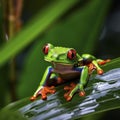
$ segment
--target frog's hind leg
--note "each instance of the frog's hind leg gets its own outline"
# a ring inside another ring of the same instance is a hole
[[[97,74],[102,75],[104,72],[100,67],[99,65],[103,65],[107,63],[108,62],[110,62],[110,59],[105,60],[99,59],[95,59],[97,60],[93,60],[92,62],[95,66],[97,70]]]
[[[97,61],[99,65],[103,65],[111,61],[112,60],[108,59],[104,60],[100,59],[95,60]]]
[[[97,60],[93,60],[92,63],[93,64],[95,65],[97,72],[97,74],[102,75],[104,72],[100,67],[98,64],[98,61]]]
[[[69,91],[68,92],[64,94],[64,98],[65,97],[67,101],[70,101],[75,93],[79,91],[80,91],[79,95],[81,96],[85,96],[85,93],[84,88],[88,81],[89,74],[88,67],[86,66],[83,66],[75,68],[75,70],[80,72],[81,73],[79,83],[76,85],[72,83],[72,84],[69,85],[71,86],[65,86],[64,89],[65,90]]]

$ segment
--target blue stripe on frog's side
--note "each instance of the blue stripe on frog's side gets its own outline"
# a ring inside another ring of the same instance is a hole
[[[80,72],[81,73],[83,69],[84,68],[79,67],[75,67],[77,68],[74,68],[74,70]]]

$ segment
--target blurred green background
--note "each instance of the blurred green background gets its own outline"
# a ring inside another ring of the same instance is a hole
[[[0,95],[0,108],[2,108],[6,105],[12,102],[32,95],[36,89],[44,72],[45,68],[50,64],[46,62],[45,63],[42,52],[42,46],[46,43],[51,43],[56,46],[60,46],[71,47],[75,48],[79,54],[85,53],[89,53],[94,55],[99,58],[105,59],[108,58],[112,59],[120,56],[119,50],[120,40],[120,0],[108,0],[104,1],[100,0],[54,0],[32,0],[28,1],[22,0],[0,0]],[[111,120],[119,115],[119,111],[115,110],[115,111],[111,111],[104,114],[97,119],[107,119]],[[111,112],[113,113],[111,117]]]

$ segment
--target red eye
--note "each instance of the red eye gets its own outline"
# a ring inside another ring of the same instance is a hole
[[[73,49],[72,49],[68,51],[67,56],[70,60],[72,60],[76,58],[76,51]]]
[[[43,52],[46,56],[48,53],[49,49],[49,45],[48,44],[44,46],[43,48]]]

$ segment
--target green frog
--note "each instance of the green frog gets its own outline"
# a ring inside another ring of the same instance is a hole
[[[52,66],[48,66],[45,71],[38,88],[34,94],[30,99],[32,101],[34,101],[40,94],[43,100],[47,99],[47,94],[49,93],[53,94],[56,92],[55,87],[56,86],[48,86],[47,84],[50,79],[51,79],[55,80],[57,84],[59,84],[63,83],[68,80],[72,80],[79,79],[79,81],[77,84],[71,83],[70,86],[66,86],[65,85],[64,90],[68,91],[64,94],[65,99],[68,101],[70,101],[75,93],[78,92],[80,96],[85,96],[85,91],[84,89],[87,83],[88,83],[89,77],[95,69],[96,71],[97,69],[97,74],[102,75],[104,72],[100,67],[99,65],[102,65],[110,61],[108,58],[107,60],[97,59],[93,55],[87,54],[85,54],[79,55],[74,48],[58,47],[60,46],[54,47],[52,44],[48,43],[43,47],[44,59],[52,64]]]

